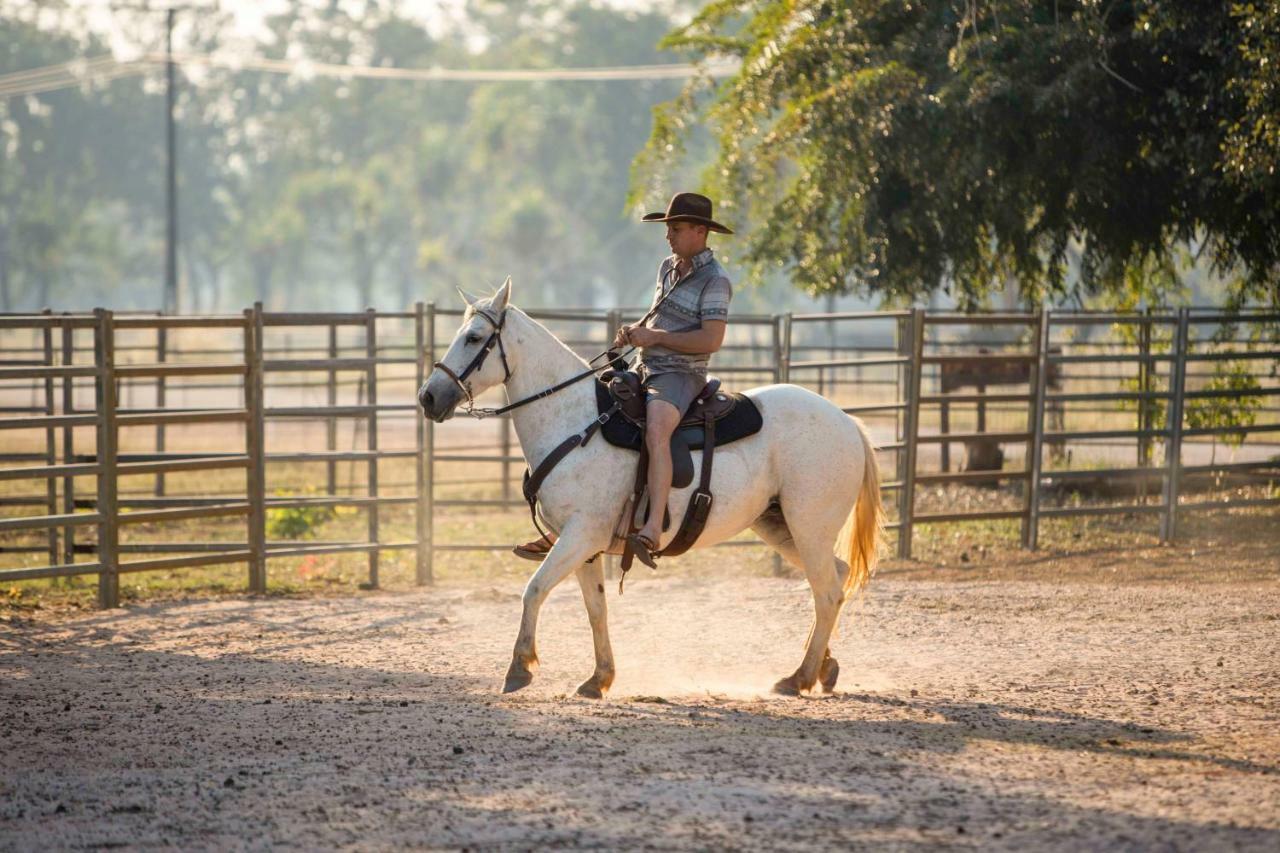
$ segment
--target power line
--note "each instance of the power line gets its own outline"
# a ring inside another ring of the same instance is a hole
[[[316,62],[307,59],[279,60],[260,58],[239,58],[196,53],[174,53],[173,62],[177,65],[344,79],[369,79],[416,82],[559,82],[576,81],[593,82],[686,79],[702,74],[713,77],[727,76],[738,71],[737,63],[720,62],[701,66],[689,64],[660,64],[582,68],[500,69],[409,68]],[[121,62],[109,55],[86,58],[0,75],[0,98],[37,94],[78,85],[89,81],[102,82],[165,66],[167,59],[163,53],[151,53],[134,60]]]

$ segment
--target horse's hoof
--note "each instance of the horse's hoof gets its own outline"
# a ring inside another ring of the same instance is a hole
[[[819,679],[824,693],[830,693],[834,691],[839,674],[840,669],[837,660],[831,657],[827,657],[824,661],[820,670]]]
[[[786,696],[799,696],[801,692],[797,677],[793,675],[776,682],[772,689],[774,694]]]
[[[602,699],[604,694],[600,687],[594,679],[588,679],[579,686],[576,692],[578,696],[591,699]]]
[[[507,674],[502,693],[506,694],[515,692],[526,687],[532,682],[533,678],[532,673],[526,670],[517,670],[513,668]]]

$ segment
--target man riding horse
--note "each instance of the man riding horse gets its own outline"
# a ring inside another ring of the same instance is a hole
[[[666,238],[672,254],[660,263],[649,322],[625,325],[618,330],[613,346],[631,345],[640,349],[639,368],[646,395],[645,441],[649,455],[647,478],[650,511],[643,527],[628,539],[638,559],[654,567],[653,553],[658,550],[672,479],[671,437],[682,417],[706,383],[708,360],[723,345],[732,290],[728,275],[706,243],[710,231],[729,235],[734,232],[712,219],[712,203],[707,197],[693,193],[676,193],[665,212],[647,213],[642,221],[667,223]],[[512,549],[518,556],[541,561],[554,543],[554,537],[544,537]]]

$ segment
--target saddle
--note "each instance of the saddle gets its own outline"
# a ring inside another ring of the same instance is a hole
[[[658,556],[677,556],[690,548],[702,532],[712,504],[710,485],[714,448],[756,434],[763,426],[762,414],[751,399],[741,394],[728,394],[720,391],[720,381],[712,377],[692,403],[672,436],[673,488],[683,488],[691,484],[693,471],[692,450],[703,450],[703,462],[699,486],[692,497],[677,536]],[[598,417],[580,432],[569,436],[548,454],[533,471],[526,470],[522,489],[535,527],[546,536],[538,521],[536,508],[538,492],[542,483],[559,462],[575,448],[583,446],[599,431],[610,445],[639,452],[634,492],[625,512],[628,518],[629,533],[638,530],[634,517],[646,489],[648,457],[645,441],[645,396],[639,375],[625,368],[625,363],[615,360],[611,369],[604,371],[595,383]],[[634,555],[628,544],[621,563],[624,575],[631,565]]]
[[[711,377],[686,411],[671,439],[672,488],[683,488],[691,483],[693,470],[692,449],[702,449],[702,467],[699,485],[691,497],[685,516],[674,539],[655,556],[678,556],[692,547],[702,533],[713,502],[710,486],[715,447],[758,433],[764,422],[755,404],[742,394],[727,394],[720,391],[720,379]],[[609,443],[640,452],[632,498],[624,511],[628,534],[639,530],[635,516],[647,489],[648,452],[644,439],[646,401],[640,377],[635,371],[612,369],[603,372],[597,388],[598,403],[602,412],[619,410],[623,417],[605,424],[603,433]],[[624,577],[632,564],[635,554],[629,541],[624,550],[620,566]],[[669,516],[664,506],[663,530],[669,527]],[[600,393],[600,386],[607,390],[607,408],[605,396]],[[651,503],[647,512],[655,511]]]

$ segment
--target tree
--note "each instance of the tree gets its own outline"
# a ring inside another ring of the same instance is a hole
[[[961,305],[977,305],[995,283],[1014,276],[1029,303],[1065,295],[1072,286],[1095,292],[1121,285],[1128,270],[1165,262],[1194,244],[1222,275],[1234,275],[1233,299],[1280,303],[1280,177],[1276,169],[1279,22],[1274,4],[1224,4],[1207,0],[982,0],[904,3],[887,0],[717,0],[663,43],[703,61],[727,55],[741,60],[741,70],[724,85],[701,79],[659,110],[632,195],[644,194],[644,178],[679,161],[685,144],[704,120],[716,135],[716,158],[704,184],[749,232],[747,253],[756,273],[785,265],[798,285],[813,293],[859,291],[902,300],[952,286]],[[1079,245],[1079,278],[1068,276],[1070,253]]]

